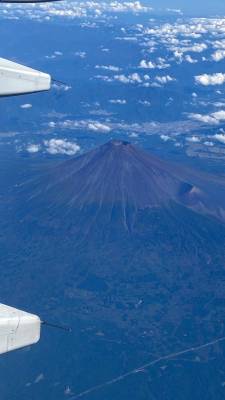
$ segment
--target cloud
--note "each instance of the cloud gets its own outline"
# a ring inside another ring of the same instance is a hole
[[[221,134],[223,133],[219,134],[215,134],[213,137],[213,138],[223,144],[225,144],[225,134]]]
[[[52,87],[51,85],[52,89],[59,91],[63,91],[66,92],[72,89],[72,86],[70,86],[66,84],[59,82],[59,84],[56,80],[55,84],[53,80]]]
[[[224,110],[220,110],[220,111],[215,112],[211,114],[216,120],[221,121],[225,121],[225,112]]]
[[[150,86],[149,81],[146,86],[146,81],[148,81],[150,80],[150,76],[146,74],[142,75],[136,72],[133,73],[128,75],[122,74],[117,74],[113,76],[101,75],[97,75],[96,74],[95,79],[99,79],[105,82],[111,83],[114,82],[118,82],[122,83],[126,85],[131,84],[133,85],[138,84],[144,84],[144,86],[148,87]],[[170,77],[168,76],[167,76],[169,81]],[[174,79],[172,78],[171,78],[172,80]]]
[[[196,130],[205,129],[204,124],[199,121],[191,120],[184,120],[172,122],[168,122],[162,123],[155,121],[146,122],[140,123],[127,123],[123,121],[113,121],[107,120],[107,124],[106,126],[105,133],[110,132],[120,132],[128,135],[132,133],[143,135],[162,135],[162,133],[169,136],[186,135],[191,133],[189,132],[196,132]],[[92,130],[98,133],[98,128],[106,125],[93,120],[68,120],[54,122],[54,128],[57,128],[57,131],[62,130],[62,131],[69,130],[73,131],[77,130],[84,131],[88,131]]]
[[[172,13],[178,14],[182,15],[183,13],[181,9],[179,9],[167,8],[166,11]]]
[[[56,127],[56,123],[54,121],[50,121],[48,124],[49,128],[55,128]]]
[[[138,103],[144,106],[149,107],[151,106],[151,102],[146,100],[139,100]]]
[[[66,130],[64,129],[81,130],[90,130],[96,132],[104,133],[108,133],[112,130],[110,126],[95,120],[68,120],[68,119],[63,121],[57,122],[51,121],[47,124],[50,129],[54,128],[61,129]]]
[[[138,138],[139,136],[137,133],[133,132],[132,131],[129,135],[130,138]]]
[[[78,57],[82,59],[84,59],[86,56],[87,55],[85,51],[78,51],[74,53],[74,56]]]
[[[109,82],[110,83],[114,81],[114,78],[112,77],[110,77],[106,75],[97,75],[93,78],[101,80],[105,82]],[[125,75],[123,75],[124,79],[126,79]],[[124,83],[129,83],[129,81],[128,79],[127,82]]]
[[[116,72],[120,71],[120,68],[112,65],[107,66],[103,65],[96,65],[95,68],[96,69],[108,70],[109,71]]]
[[[152,10],[152,9],[153,8],[142,5],[140,1],[121,2],[117,1],[113,1],[109,3],[109,9],[110,11],[119,12],[129,12],[129,11],[137,13],[142,12],[146,12]]]
[[[189,55],[186,55],[185,57],[185,61],[189,63],[193,64],[198,62],[198,60],[194,59]]]
[[[186,47],[182,48],[183,53],[184,52],[189,52],[187,51],[200,53],[202,52],[206,50],[207,50],[208,46],[204,43],[196,43],[189,47]]]
[[[217,49],[225,49],[225,39],[220,39],[222,40],[214,40],[213,43],[212,42],[214,48]]]
[[[189,142],[194,143],[199,143],[200,141],[200,139],[196,136],[190,136],[192,137],[188,137],[185,139]]]
[[[46,59],[54,59],[58,57],[63,56],[63,53],[60,51],[54,51],[54,53],[50,55],[45,56]]]
[[[122,37],[115,37],[115,41],[116,40],[131,42],[136,42],[138,41],[137,37],[133,36],[124,36]]]
[[[108,125],[98,122],[89,122],[87,126],[89,130],[90,130],[97,132],[108,133],[112,130],[111,129]]]
[[[124,84],[129,84],[129,83],[133,84],[138,83],[142,83],[142,79],[140,75],[137,73],[132,73],[134,74],[130,74],[127,76],[123,74],[117,75],[115,75],[113,79],[116,81],[118,81]]]
[[[139,68],[148,69],[154,69],[156,68],[156,64],[155,64],[151,61],[141,60],[139,66]]]
[[[213,106],[217,108],[225,107],[225,101],[220,101],[212,103]]]
[[[80,151],[80,146],[73,142],[69,142],[68,140],[64,139],[51,139],[49,140],[45,140],[44,142],[45,148],[48,153],[53,155],[58,154],[74,155],[75,154]]]
[[[43,378],[45,378],[43,373],[42,373],[38,375],[34,381],[35,384],[39,383],[41,381],[45,379]]]
[[[41,147],[39,144],[28,144],[27,149],[26,147],[27,152],[32,153],[36,153],[40,151]]]
[[[20,105],[20,108],[24,109],[28,109],[32,108],[32,104],[28,103],[27,103]]]
[[[165,142],[169,141],[170,139],[171,141],[171,137],[167,135],[161,134],[163,135],[160,135],[161,140],[163,140]]]
[[[190,119],[191,119],[208,124],[216,125],[224,121],[225,121],[225,111],[223,110],[222,110],[206,115],[200,114],[196,114],[192,113],[188,115]]]
[[[191,113],[191,114],[188,115],[189,118],[193,120],[201,122],[205,124],[210,124],[215,125],[219,123],[219,121],[211,115],[207,115]]]
[[[158,83],[163,85],[176,80],[176,79],[171,77],[170,75],[165,75],[167,76],[156,76],[155,79]]]
[[[0,10],[0,14],[6,19],[18,19],[27,18],[39,21],[47,20],[48,21],[53,18],[83,19],[91,18],[95,19],[104,17],[111,13],[128,13],[137,14],[150,12],[152,8],[141,3],[142,2],[138,0],[136,1],[102,1],[98,2],[94,1],[77,1],[65,2],[62,4],[57,3],[47,4],[41,4],[34,7],[33,4],[27,4],[25,10],[23,5],[16,5],[12,8],[10,4],[7,9]],[[96,27],[95,22],[91,23],[89,21],[84,23],[80,26],[93,28]]]
[[[214,145],[213,142],[209,141],[205,141],[203,144],[206,146],[211,147],[215,146]]]
[[[116,104],[123,105],[127,104],[127,101],[124,99],[112,99],[108,101],[112,104]]]
[[[159,19],[152,21],[147,27],[143,24],[137,27],[138,34],[140,37],[139,42],[143,49],[142,54],[150,53],[158,48],[163,48],[164,52],[172,53],[174,57],[166,58],[177,63],[188,62],[192,64],[202,61],[207,61],[206,57],[201,57],[200,61],[192,54],[203,53],[211,47],[212,47],[218,50],[225,50],[225,39],[216,39],[224,36],[225,28],[225,18],[217,18],[188,18],[182,19],[180,18],[173,22],[163,22]],[[151,59],[150,63],[148,59],[145,55],[140,66],[152,69],[158,65],[156,61]],[[224,57],[223,53],[215,53],[213,57],[216,61]]]
[[[216,62],[222,61],[225,57],[225,50],[218,50],[212,54],[212,59]]]
[[[204,86],[217,85],[221,85],[225,83],[225,73],[215,73],[211,75],[209,74],[205,74],[197,76],[195,76],[195,82]]]
[[[155,63],[151,61],[141,60],[139,64],[139,68],[144,69],[165,69],[170,67],[170,64],[167,64],[163,58],[158,58],[157,63]]]
[[[204,43],[195,43],[192,45],[186,46],[188,45],[177,47],[179,46],[175,45],[169,46],[168,50],[171,50],[173,53],[175,58],[179,63],[183,62],[183,58],[186,62],[192,63],[193,64],[199,62],[190,55],[189,54],[184,56],[184,53],[190,52],[191,53],[200,53],[206,50],[209,47]],[[180,44],[186,44],[187,41],[181,41]],[[179,40],[178,42],[177,44],[179,44]],[[176,39],[175,42],[176,43]]]

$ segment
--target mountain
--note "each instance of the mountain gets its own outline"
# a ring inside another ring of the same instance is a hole
[[[176,205],[181,206],[203,215],[213,216],[221,222],[225,222],[225,192],[223,187],[210,177],[204,176],[200,177],[192,172],[162,160],[151,154],[127,142],[114,140],[71,160],[65,162],[49,170],[37,179],[29,183],[29,190],[25,184],[25,192],[24,203],[27,210],[34,209],[34,204],[37,204],[39,219],[41,214],[50,223],[56,224],[56,220],[64,218],[64,227],[68,219],[69,225],[77,223],[77,217],[84,213],[88,220],[89,228],[91,221],[94,225],[103,212],[108,223],[113,222],[116,214],[126,230],[132,230],[139,212],[145,210],[170,209]]]
[[[23,364],[20,357],[13,360],[18,372],[17,386],[32,380],[27,357],[34,366],[38,377],[41,373],[47,378],[32,391],[32,384],[24,389],[24,397],[45,400],[52,396],[57,400],[61,400],[67,385],[74,394],[101,383],[166,354],[172,353],[207,342],[225,334],[223,320],[225,308],[225,264],[224,185],[216,177],[202,174],[162,160],[139,148],[123,141],[112,141],[80,156],[56,165],[13,188],[7,210],[1,212],[1,265],[8,267],[1,269],[2,297],[5,302],[38,313],[45,319],[71,326],[74,330],[70,336],[56,332],[44,332],[43,340],[29,355],[23,354]],[[150,398],[171,400],[175,398],[183,400],[202,398],[212,400],[223,399],[224,352],[222,345],[217,348],[213,347],[201,353],[197,352],[148,370],[92,394],[93,399],[123,399],[146,400]],[[11,362],[4,366],[4,382],[12,382]],[[207,387],[200,382],[208,380]],[[13,398],[5,395],[6,400]],[[6,387],[0,384],[0,390]]]

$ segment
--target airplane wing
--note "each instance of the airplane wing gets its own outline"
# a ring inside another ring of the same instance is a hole
[[[0,58],[0,96],[9,96],[36,92],[45,91],[49,90],[51,85],[51,79],[50,75],[16,63],[10,61],[2,58]]]
[[[1,354],[24,347],[38,342],[40,338],[40,332],[41,322],[39,317],[35,315],[7,306],[3,304],[0,304],[0,354]]]

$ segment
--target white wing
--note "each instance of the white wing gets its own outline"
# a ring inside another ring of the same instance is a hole
[[[41,72],[19,64],[0,58],[0,96],[8,96],[29,93],[49,90],[51,85],[51,79],[50,75]]]
[[[3,304],[0,304],[0,354],[4,353],[27,346],[38,342],[40,338],[40,332],[41,322],[38,316],[7,306]]]

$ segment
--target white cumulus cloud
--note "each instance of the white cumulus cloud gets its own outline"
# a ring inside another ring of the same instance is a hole
[[[198,60],[194,59],[189,55],[186,55],[185,58],[186,62],[193,64],[198,62]]]
[[[155,80],[159,83],[163,85],[164,84],[166,84],[170,82],[175,81],[175,78],[173,78],[169,75],[165,75],[167,76],[156,76]]]
[[[93,122],[95,121],[88,123],[88,129],[92,130],[93,131],[105,133],[109,133],[111,130],[111,129],[108,125],[98,122]]]
[[[218,62],[222,61],[225,57],[225,50],[218,50],[212,54],[212,59],[217,62]]]
[[[225,112],[224,110],[220,110],[220,111],[215,112],[211,114],[216,120],[221,121],[225,121]]]
[[[195,76],[195,82],[204,86],[217,85],[221,85],[225,83],[225,73],[215,73],[213,74],[206,74]]]
[[[96,65],[95,68],[96,69],[108,70],[109,71],[116,72],[120,71],[120,68],[116,66],[110,65],[109,66],[103,65]]]
[[[117,75],[114,76],[114,80],[126,84],[130,83],[133,84],[138,83],[142,83],[142,79],[140,75],[137,73],[132,73],[127,76],[123,74]]]
[[[73,142],[69,142],[68,140],[64,139],[51,139],[49,140],[45,140],[44,143],[47,152],[52,155],[59,154],[73,155],[80,151],[80,146]]]
[[[41,147],[39,144],[28,144],[27,149],[26,147],[27,152],[32,153],[36,153],[40,151]]]
[[[188,137],[185,139],[189,142],[194,143],[199,143],[200,141],[200,139],[196,136],[190,136],[192,137]]]
[[[215,134],[213,137],[213,138],[223,144],[225,144],[225,134],[221,134],[223,133],[219,134]]]
[[[201,122],[205,124],[210,124],[215,125],[219,123],[219,121],[211,115],[206,115],[194,113],[190,113],[192,114],[189,114],[189,118],[193,120]]]
[[[144,59],[140,61],[139,66],[139,68],[144,69],[165,69],[170,67],[170,64],[166,63],[164,59],[159,57],[156,63],[151,61],[144,60]]]

